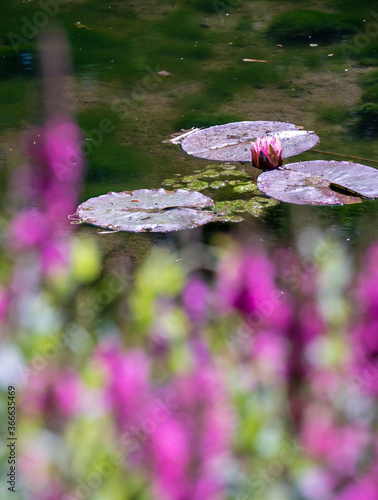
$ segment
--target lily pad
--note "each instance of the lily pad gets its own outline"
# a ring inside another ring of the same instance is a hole
[[[213,189],[218,189],[226,186],[226,182],[224,181],[214,181],[210,184],[210,188]]]
[[[245,213],[257,217],[261,216],[269,208],[278,204],[279,202],[271,198],[259,197],[253,197],[248,200],[236,199],[238,200],[222,201],[216,202],[214,209],[217,214],[215,221],[218,222],[240,222],[244,219],[238,214]]]
[[[182,140],[181,146],[184,151],[190,155],[200,158],[219,161],[228,161],[251,162],[251,144],[257,137],[270,136],[274,136],[280,138],[282,144],[284,157],[288,157],[299,154],[310,149],[318,143],[319,137],[312,131],[305,131],[300,127],[290,123],[270,121],[240,121],[211,127],[197,131],[186,137]]]
[[[113,192],[90,199],[79,205],[75,214],[79,222],[85,222],[100,227],[118,231],[145,232],[166,232],[194,228],[212,221],[215,215],[209,211],[205,211],[201,209],[214,206],[213,201],[208,197],[194,191],[179,190],[175,191],[167,191],[163,189],[142,189],[142,190],[119,192]]]
[[[252,182],[238,183],[233,189],[233,191],[236,193],[247,193],[259,191],[258,190],[256,183],[251,181]]]
[[[256,182],[248,181],[246,180],[251,178],[250,174],[243,170],[227,164],[215,164],[209,165],[202,170],[197,170],[190,176],[186,176],[181,178],[167,179],[162,182],[163,186],[186,189],[197,191],[203,191],[207,189],[217,189],[224,188],[229,184],[233,186],[237,186],[240,184],[246,185],[248,183],[251,187],[253,183],[257,190]],[[252,192],[252,186],[248,191]]]
[[[187,185],[186,187],[190,190],[195,191],[202,191],[208,188],[208,183],[204,181],[198,180],[196,180],[188,184]]]
[[[368,166],[344,161],[318,161],[300,162],[284,165],[278,169],[262,173],[258,178],[257,183],[258,188],[267,195],[282,201],[298,204],[321,205],[339,205],[357,203],[361,203],[361,198],[374,199],[378,197],[378,170]]]
[[[220,176],[222,172],[217,171],[213,169],[208,169],[202,173],[202,176],[208,178],[216,178]],[[201,171],[197,172],[200,173]]]
[[[187,184],[195,181],[196,180],[196,176],[195,175],[191,175],[189,176],[185,176],[181,178],[181,182]]]

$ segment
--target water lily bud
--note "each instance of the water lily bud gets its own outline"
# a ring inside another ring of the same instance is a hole
[[[283,155],[281,142],[279,138],[265,136],[262,138],[257,138],[252,144],[252,165],[257,168],[264,170],[268,170],[277,168],[283,164]]]

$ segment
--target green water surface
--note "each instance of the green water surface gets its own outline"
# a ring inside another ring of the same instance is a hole
[[[28,125],[43,122],[36,40],[43,24],[60,23],[65,28],[72,51],[74,76],[75,108],[78,121],[90,143],[86,149],[88,165],[85,188],[81,195],[81,201],[107,192],[160,187],[164,180],[177,174],[187,176],[212,162],[187,156],[178,146],[163,143],[175,132],[193,127],[201,127],[241,120],[274,120],[291,122],[317,132],[322,142],[313,149],[335,154],[308,152],[290,160],[311,159],[346,160],[349,154],[363,159],[354,161],[376,167],[378,158],[378,2],[324,0],[309,4],[303,1],[207,0],[156,1],[152,0],[126,1],[122,0],[32,1],[13,0],[1,6],[0,27],[0,75],[2,192],[6,190],[5,175],[23,160],[18,148],[18,133]],[[260,232],[273,241],[288,242],[301,228],[316,225],[336,233],[358,250],[378,236],[378,202],[364,202],[359,205],[344,207],[301,207],[282,203],[273,207],[258,219],[251,218],[238,225],[238,232]],[[211,224],[204,229],[205,233],[229,230],[233,225]],[[100,129],[103,119],[110,119],[111,126],[105,132]],[[253,59],[267,62],[246,62],[242,59]],[[169,72],[169,76],[157,75],[162,70]]]

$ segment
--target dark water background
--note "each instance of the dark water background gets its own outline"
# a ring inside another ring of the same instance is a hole
[[[36,38],[42,24],[58,22],[66,29],[72,52],[74,70],[72,107],[87,138],[88,169],[86,183],[81,200],[107,192],[160,187],[164,180],[176,174],[186,175],[212,162],[187,156],[179,147],[162,143],[173,133],[196,126],[200,127],[240,120],[270,120],[287,121],[317,132],[322,142],[314,149],[362,158],[354,161],[377,167],[378,91],[378,3],[365,1],[320,1],[310,4],[303,1],[196,0],[156,1],[90,0],[58,3],[16,0],[2,3],[0,21],[0,69],[1,187],[4,212],[2,225],[9,216],[5,178],[23,159],[18,147],[19,132],[28,125],[43,122]],[[236,225],[207,225],[201,237],[235,228],[239,234],[254,232],[276,244],[289,243],[303,228],[317,226],[337,235],[357,254],[378,236],[378,202],[364,202],[360,205],[341,207],[305,207],[281,204],[269,210],[265,216]],[[347,158],[309,151],[289,160],[312,159],[343,160]],[[177,235],[161,236],[141,235],[137,244],[182,237]],[[117,234],[110,237],[120,245],[137,237]],[[172,75],[165,77],[155,74],[163,69]],[[244,57],[268,62],[243,62]],[[81,229],[95,234],[96,228]],[[108,118],[106,129],[100,125]]]

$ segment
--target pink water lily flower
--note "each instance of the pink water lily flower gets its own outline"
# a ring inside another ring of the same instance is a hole
[[[257,138],[252,144],[252,165],[257,168],[264,170],[268,170],[276,168],[283,164],[283,160],[282,147],[281,142],[279,138],[265,136],[262,138]]]

